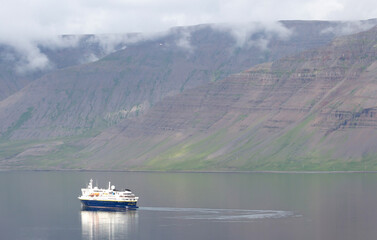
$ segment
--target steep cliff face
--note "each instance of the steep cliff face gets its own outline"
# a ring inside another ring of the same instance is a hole
[[[191,31],[189,47],[182,39],[182,29],[174,30],[175,34],[133,45],[107,56],[96,62],[64,69],[48,74],[0,102],[0,126],[1,140],[0,160],[3,167],[114,169],[195,170],[202,169],[213,170],[360,170],[361,166],[375,169],[375,111],[377,103],[374,98],[376,86],[376,28],[354,35],[338,38],[327,46],[290,56],[306,48],[329,42],[336,33],[327,34],[334,23],[322,22],[283,22],[296,33],[286,40],[262,31],[252,37],[252,45],[236,48],[234,39],[227,33],[205,26],[194,27]],[[253,44],[265,42],[257,40],[268,40],[268,49]],[[252,65],[274,59],[279,60],[250,67]],[[91,137],[106,128],[99,136]]]
[[[103,129],[132,116],[138,115],[167,96],[171,96],[209,82],[215,82],[233,73],[237,73],[257,64],[278,59],[307,49],[325,44],[340,33],[334,29],[343,29],[348,24],[339,22],[285,21],[271,27],[261,24],[247,25],[234,29],[230,26],[219,26],[206,25],[172,29],[170,33],[133,43],[128,44],[126,48],[109,55],[96,62],[56,70],[43,76],[0,102],[0,136],[4,139],[42,139],[76,135],[96,129]],[[100,54],[99,45],[90,45],[64,52],[44,50],[56,63],[58,67],[69,66],[86,54],[92,52]],[[358,24],[355,31],[362,29]]]
[[[95,153],[85,164],[90,168],[100,168],[106,165],[116,168],[167,169],[193,170],[197,169],[290,170],[352,170],[377,169],[377,162],[373,160],[377,153],[377,117],[376,113],[377,103],[377,54],[377,27],[369,31],[337,39],[326,47],[310,51],[270,63],[259,65],[241,73],[229,76],[227,79],[187,91],[177,96],[169,97],[157,104],[138,122],[126,121],[116,128],[102,133],[92,141],[82,154]]]

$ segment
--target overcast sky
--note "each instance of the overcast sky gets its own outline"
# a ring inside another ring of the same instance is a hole
[[[34,42],[48,39],[54,36],[64,34],[85,34],[143,32],[149,32],[162,31],[174,26],[194,25],[204,23],[244,22],[255,21],[263,22],[267,21],[288,20],[362,20],[377,17],[377,0],[256,0],[0,0],[0,43],[10,44],[22,51],[35,52],[35,56],[39,54]],[[46,60],[41,58],[39,64],[43,65]]]
[[[203,23],[262,21],[287,20],[291,19],[312,20],[359,20],[377,17],[377,1],[372,0],[253,0],[0,0],[0,38],[16,36],[44,36],[52,34],[108,33],[137,32],[159,31],[173,26],[191,25]]]

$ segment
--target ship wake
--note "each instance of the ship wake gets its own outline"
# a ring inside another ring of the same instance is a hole
[[[138,210],[143,211],[149,211],[166,212],[164,213],[173,212],[177,215],[172,218],[177,218],[191,220],[199,220],[222,221],[228,222],[232,221],[236,222],[243,221],[252,221],[264,219],[275,219],[291,217],[297,216],[293,212],[289,211],[273,210],[257,210],[235,209],[218,209],[196,208],[177,208],[155,207],[143,207]]]

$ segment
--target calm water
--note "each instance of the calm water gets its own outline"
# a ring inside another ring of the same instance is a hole
[[[377,174],[282,174],[198,173],[122,173],[100,172],[0,172],[0,229],[1,239],[145,239],[162,240],[177,239],[181,240],[204,239],[256,239],[267,240],[271,239],[288,240],[300,239],[304,240],[319,239],[327,240],[336,239],[348,240],[363,239],[377,239]],[[101,187],[106,187],[109,181],[120,188],[129,187],[140,198],[138,210],[121,212],[101,211],[82,211],[78,197],[81,187],[85,187],[91,177]]]

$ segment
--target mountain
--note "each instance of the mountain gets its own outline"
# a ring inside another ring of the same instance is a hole
[[[106,56],[95,62],[79,65],[74,64],[85,52],[85,46],[79,55],[76,48],[63,54],[60,58],[58,52],[46,52],[60,67],[71,66],[53,71],[44,75],[0,102],[0,136],[4,139],[42,139],[77,135],[96,129],[102,129],[115,124],[128,117],[138,115],[167,96],[171,96],[188,89],[221,79],[232,73],[237,73],[257,64],[282,58],[329,42],[338,34],[350,27],[346,24],[339,22],[324,22],[286,21],[273,24],[254,24],[238,26],[226,25],[205,25],[183,28],[176,28],[167,33],[143,39],[127,45],[126,48]],[[360,24],[356,24],[353,31],[362,29],[364,25],[369,26],[374,20]]]
[[[18,91],[33,81],[40,78],[44,75],[60,69],[91,62],[103,57],[113,51],[122,49],[125,44],[121,41],[132,38],[137,34],[118,34],[116,35],[66,35],[58,36],[52,40],[36,42],[35,44],[23,46],[20,43],[18,47],[7,44],[0,44],[0,101]]]
[[[359,47],[358,35],[353,36],[355,40],[346,47],[329,47],[288,57],[308,49],[326,44],[339,35],[363,29],[365,25],[334,22],[285,21],[273,26],[256,25],[241,28],[207,25],[174,29],[168,34],[128,44],[126,48],[106,56],[95,62],[56,70],[46,74],[0,102],[0,133],[1,138],[0,165],[4,167],[62,168],[183,169],[257,169],[275,168],[273,164],[269,167],[271,156],[259,147],[271,147],[268,139],[272,141],[289,129],[303,124],[300,120],[307,118],[326,97],[330,97],[356,63],[359,54],[366,54],[363,47]],[[355,72],[355,79],[370,63],[358,62],[364,68]],[[317,125],[324,128],[321,118],[316,116]],[[254,159],[268,159],[257,166]],[[338,53],[345,61],[337,63]],[[253,65],[273,61],[248,69]],[[374,20],[366,22],[369,28]],[[288,158],[281,155],[283,162]],[[329,64],[336,64],[333,69]]]
[[[86,149],[81,152],[87,161],[79,162],[88,168],[175,170],[352,170],[377,170],[377,164],[377,56],[377,26],[368,31],[353,35],[337,38],[328,46],[304,52],[294,56],[256,66],[246,71],[232,75],[222,81],[208,84],[165,99],[152,108],[140,121],[126,121],[115,128],[105,131],[93,139]]]

